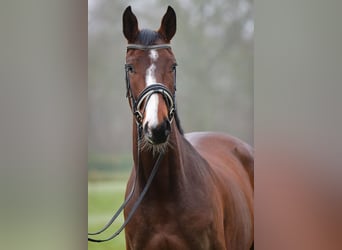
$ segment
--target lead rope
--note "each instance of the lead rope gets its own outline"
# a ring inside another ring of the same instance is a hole
[[[95,239],[88,237],[88,241],[95,242],[105,242],[110,240],[114,238],[119,235],[129,222],[142,201],[150,186],[159,168],[162,159],[164,155],[164,153],[160,153],[155,163],[151,173],[149,177],[143,190],[138,199],[135,203],[127,218],[119,229],[111,236],[105,239]],[[95,233],[88,233],[88,235],[94,235],[99,234],[104,231],[111,225],[118,215],[116,214],[120,214],[122,210],[126,205],[131,198],[135,188],[138,174],[138,172],[137,171],[134,185],[130,194],[130,197],[125,200],[125,201],[111,220],[103,229]],[[138,169],[139,171],[140,161],[140,148],[141,130],[142,132],[141,124],[138,124],[138,158]]]

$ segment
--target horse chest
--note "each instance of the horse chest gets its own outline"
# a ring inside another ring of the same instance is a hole
[[[205,211],[199,210],[189,210],[185,209],[181,211],[179,210],[172,210],[172,206],[168,209],[153,209],[147,213],[141,213],[138,217],[139,223],[135,223],[135,228],[132,228],[132,232],[125,232],[129,234],[131,249],[146,249],[150,250],[159,249],[180,249],[189,250],[196,249],[200,250],[219,249],[225,249],[216,246],[220,245],[213,235],[215,235],[212,230],[212,223],[211,219]]]
[[[152,249],[150,250],[159,249],[172,250],[176,249],[183,250],[192,250],[190,249],[206,250],[210,249],[210,247],[209,240],[207,235],[200,235],[197,237],[191,240],[187,239],[182,235],[173,234],[161,232],[162,233],[157,233],[153,235],[147,243],[145,248],[143,249]]]
[[[210,249],[210,244],[209,235],[205,230],[201,232],[184,232],[184,229],[174,230],[173,229],[169,230],[168,225],[164,225],[159,227],[155,227],[154,230],[150,231],[147,230],[141,234],[145,237],[140,241],[136,241],[134,245],[137,246],[133,249],[159,250],[161,249],[166,250],[170,249],[171,250],[177,249],[180,250],[190,250],[195,249],[202,250],[206,250]]]

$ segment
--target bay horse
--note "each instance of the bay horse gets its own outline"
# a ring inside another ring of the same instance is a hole
[[[150,185],[148,190],[125,229],[126,250],[158,250],[162,249],[181,250],[200,250],[215,249],[244,250],[253,249],[254,231],[253,195],[254,191],[254,167],[253,150],[249,145],[234,137],[222,133],[206,132],[183,133],[179,120],[175,103],[176,79],[176,60],[171,48],[170,42],[176,32],[176,14],[170,5],[162,19],[159,30],[155,31],[139,28],[137,19],[129,5],[123,13],[123,33],[128,42],[126,58],[126,79],[128,100],[133,113],[133,155],[134,165],[127,185],[126,196],[133,195],[123,212],[126,220],[146,185]],[[136,179],[136,185],[134,194],[129,193]],[[149,178],[153,173],[155,177],[151,183]],[[157,172],[152,173],[157,164],[159,168]]]

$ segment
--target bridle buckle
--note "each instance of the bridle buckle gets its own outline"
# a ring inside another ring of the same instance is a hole
[[[142,124],[143,120],[143,116],[139,110],[135,110],[134,113],[134,117],[135,115],[136,121],[139,123],[137,124]]]

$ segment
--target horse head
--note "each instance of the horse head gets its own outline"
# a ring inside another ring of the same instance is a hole
[[[140,30],[137,19],[129,5],[124,12],[123,17],[123,33],[128,43],[126,57],[126,73],[127,95],[129,98],[129,102],[137,123],[142,128],[143,138],[152,146],[166,143],[171,132],[171,125],[175,111],[175,88],[176,76],[175,71],[176,65],[176,61],[171,49],[170,42],[176,31],[176,15],[174,10],[169,6],[161,22],[160,28],[156,31],[145,29]]]

